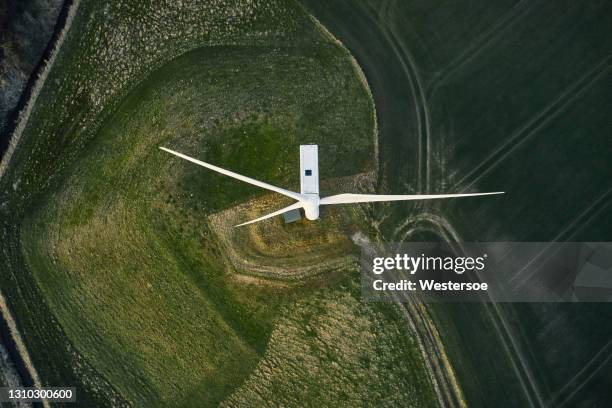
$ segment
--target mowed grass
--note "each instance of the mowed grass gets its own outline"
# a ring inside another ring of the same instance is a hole
[[[360,301],[358,281],[346,282],[337,290],[322,290],[308,298],[297,301],[286,309],[271,335],[268,351],[249,380],[229,397],[224,406],[346,406],[389,406],[432,407],[437,405],[422,361],[413,357],[419,354],[417,341],[405,335],[404,321],[397,315],[393,305],[364,303]]]
[[[50,193],[23,225],[22,240],[25,259],[52,310],[69,337],[83,356],[135,406],[215,405],[245,379],[263,353],[280,305],[297,295],[259,287],[240,287],[227,279],[217,245],[206,222],[207,214],[246,200],[261,191],[221,177],[158,150],[160,144],[281,186],[297,183],[298,145],[305,142],[319,143],[322,150],[331,145],[336,161],[324,161],[321,166],[330,177],[360,172],[368,162],[354,162],[349,157],[367,157],[373,162],[371,104],[342,50],[328,44],[310,49],[236,48],[202,48],[179,57],[148,77],[108,118],[59,187]]]

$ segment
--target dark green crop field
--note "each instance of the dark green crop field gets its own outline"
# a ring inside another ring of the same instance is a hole
[[[299,144],[316,143],[321,147],[321,175],[331,179],[376,170],[374,117],[371,98],[346,50],[321,34],[305,12],[294,3],[272,2],[167,2],[84,1],[30,118],[20,143],[1,181],[2,250],[0,257],[2,286],[43,383],[78,387],[78,406],[216,406],[224,401],[231,406],[346,404],[409,402],[416,406],[433,406],[435,395],[415,340],[394,307],[365,305],[358,301],[358,273],[353,266],[334,272],[334,279],[286,286],[236,279],[207,217],[266,193],[194,166],[158,150],[162,145],[274,184],[294,188],[298,184]],[[299,254],[291,253],[292,259],[299,264]]]
[[[380,190],[390,194],[410,191],[435,193],[505,191],[506,195],[480,200],[461,200],[398,204],[376,208],[384,239],[394,242],[428,239],[455,241],[612,241],[612,120],[612,50],[612,4],[608,1],[405,1],[322,2],[305,0],[308,9],[353,52],[370,82],[380,122]],[[610,402],[612,311],[611,304],[580,304],[468,305],[430,305],[431,310],[469,406],[605,406]]]

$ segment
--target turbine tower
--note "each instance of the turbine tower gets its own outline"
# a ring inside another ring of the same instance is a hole
[[[181,158],[206,168],[253,185],[276,192],[289,197],[297,201],[296,203],[253,220],[237,225],[237,227],[254,223],[276,216],[295,209],[303,208],[306,218],[310,220],[315,220],[319,218],[319,206],[324,205],[376,202],[422,200],[454,198],[503,194],[504,192],[470,193],[460,194],[396,195],[354,194],[346,193],[320,198],[319,193],[318,145],[300,145],[300,193],[287,190],[222,168],[196,159],[164,147],[160,147],[160,149]]]

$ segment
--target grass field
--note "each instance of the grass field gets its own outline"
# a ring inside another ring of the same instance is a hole
[[[327,286],[324,281],[287,288],[235,279],[206,217],[263,194],[260,190],[213,174],[158,150],[160,144],[281,186],[294,187],[298,184],[298,145],[313,142],[321,146],[321,173],[329,179],[375,170],[373,105],[346,52],[319,33],[305,13],[293,3],[257,2],[189,2],[179,9],[174,3],[83,2],[9,167],[2,179],[2,280],[36,366],[45,383],[78,386],[80,406],[215,406],[232,394],[230,405],[251,405],[254,390],[267,404],[314,405],[327,389],[348,401],[386,401],[389,388],[420,406],[433,405],[434,393],[409,330],[393,321],[400,318],[393,307],[360,305],[356,299],[356,269],[337,270]],[[302,388],[299,400],[276,392],[289,383]],[[348,253],[355,251],[346,236],[335,235],[326,245],[341,243]],[[317,374],[300,365],[302,358],[316,360]],[[385,352],[379,358],[372,347],[385,343]],[[268,379],[260,373],[269,367],[278,373]],[[350,333],[352,323],[361,326],[360,333]],[[314,380],[326,376],[325,390]],[[341,389],[355,389],[351,395],[343,395]],[[279,365],[289,354],[294,360]]]
[[[58,319],[79,350],[115,384],[123,395],[133,395],[137,405],[150,404],[157,399],[162,406],[184,394],[215,402],[252,369],[265,346],[279,297],[257,289],[236,295],[240,288],[228,287],[206,223],[206,214],[245,199],[259,191],[182,162],[156,148],[160,145],[169,146],[204,158],[244,174],[262,174],[262,178],[281,185],[294,181],[299,140],[319,141],[325,146],[335,134],[346,135],[346,129],[356,122],[349,135],[365,144],[361,157],[371,152],[371,124],[353,119],[368,117],[369,104],[356,80],[350,86],[351,70],[344,60],[345,78],[325,81],[324,71],[343,65],[342,55],[333,49],[320,51],[318,56],[260,48],[250,49],[201,48],[173,61],[146,79],[107,120],[85,154],[76,162],[64,187],[51,195],[44,208],[25,221],[22,236],[26,258]],[[298,126],[304,99],[321,106],[328,102],[326,111]],[[345,168],[345,172],[361,170]]]
[[[415,355],[419,353],[416,342],[404,334],[405,330],[404,324],[389,305],[373,305],[361,302],[359,298],[359,287],[354,282],[343,285],[343,291],[322,290],[314,296],[299,301],[284,313],[271,335],[268,352],[250,378],[227,401],[227,406],[360,406],[364,405],[383,406],[435,406],[428,380],[424,373],[424,367],[413,363]]]

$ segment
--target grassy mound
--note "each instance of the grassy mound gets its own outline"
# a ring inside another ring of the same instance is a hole
[[[271,48],[204,48],[185,54],[154,73],[133,92],[106,121],[82,157],[77,160],[61,188],[51,193],[42,208],[27,219],[23,233],[24,252],[44,295],[77,348],[127,397],[138,405],[183,403],[182,397],[212,403],[220,400],[224,394],[253,368],[265,346],[279,298],[259,289],[252,291],[234,287],[226,281],[205,215],[261,192],[179,160],[157,149],[159,145],[169,146],[241,172],[280,184],[295,183],[298,146],[303,139],[318,143],[349,163],[343,168],[326,165],[328,174],[341,175],[363,170],[348,159],[349,155],[371,157],[372,123],[368,122],[370,105],[342,52],[332,46],[309,50],[279,50]],[[318,113],[312,116],[308,106],[317,106]],[[342,143],[349,136],[354,143]]]

